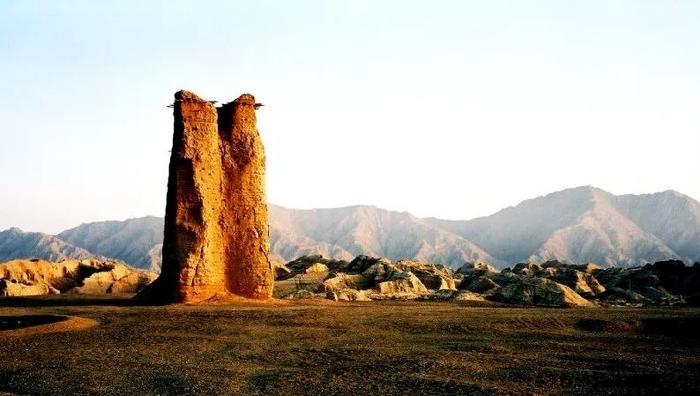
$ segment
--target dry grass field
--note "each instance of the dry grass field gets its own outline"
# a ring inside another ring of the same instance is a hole
[[[9,330],[0,330],[0,394],[65,395],[69,394],[146,395],[252,394],[257,395],[471,394],[476,395],[569,394],[573,395],[700,394],[700,308],[548,309],[461,305],[456,303],[396,302],[340,303],[304,301],[245,304],[144,307],[130,306],[127,300],[95,299],[72,300],[61,298],[17,299],[0,301],[0,316],[61,314],[97,321],[96,325],[52,332]]]

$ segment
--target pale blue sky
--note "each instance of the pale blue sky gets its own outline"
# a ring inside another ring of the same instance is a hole
[[[211,100],[228,101],[247,91],[267,105],[258,112],[259,126],[268,154],[268,200],[285,206],[303,208],[367,204],[429,216],[461,219],[488,214],[527,198],[586,183],[617,193],[638,193],[674,189],[700,199],[700,1],[250,1],[202,2],[197,1],[1,1],[0,6],[0,119],[3,123],[0,146],[0,229],[14,226],[53,233],[81,222],[163,214],[172,124],[170,104],[173,92],[185,87]]]

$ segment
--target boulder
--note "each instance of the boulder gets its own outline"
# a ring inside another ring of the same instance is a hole
[[[605,289],[592,274],[572,269],[573,268],[565,268],[560,270],[549,278],[557,282],[565,285],[571,288],[583,297],[589,298],[593,298],[597,295],[603,293]]]
[[[423,300],[434,301],[447,301],[454,300],[459,293],[457,290],[441,289],[443,290],[435,290],[423,295],[419,296],[419,299]]]
[[[305,269],[305,273],[325,273],[329,272],[329,268],[325,265],[321,263],[316,263],[312,265]]]
[[[32,296],[54,294],[60,294],[60,291],[43,282],[28,284],[15,282],[5,279],[0,279],[0,297]]]
[[[455,281],[451,270],[442,265],[430,264],[420,262],[413,260],[403,259],[394,264],[396,268],[402,271],[409,271],[416,275],[425,286],[427,288],[433,290],[456,290]]]
[[[664,261],[655,262],[652,266],[653,269],[659,271],[683,271],[686,267],[685,262],[678,260],[666,260]]]
[[[91,275],[83,280],[82,285],[74,288],[70,290],[71,293],[84,294],[106,294],[111,292],[112,285],[119,280],[129,275],[131,271],[126,265],[120,264],[116,264],[111,270],[98,272]]]
[[[320,293],[325,291],[323,282],[327,275],[327,273],[298,273],[289,278],[276,281],[274,292],[274,297],[279,298],[286,298],[300,290],[308,291],[312,293]]]
[[[323,283],[324,290],[329,291],[333,291],[345,289],[364,289],[367,284],[367,280],[363,275],[359,274],[352,274],[338,273],[331,277],[326,279]]]
[[[642,295],[631,290],[614,287],[608,287],[606,291],[599,296],[599,300],[606,304],[626,306],[627,305],[632,305],[636,306],[643,305],[650,302],[647,298]]]
[[[650,301],[657,304],[666,303],[671,303],[679,300],[679,298],[671,294],[662,287],[654,287],[648,286],[639,291],[641,295],[646,298]]]
[[[114,281],[108,289],[108,293],[117,294],[131,294],[140,292],[157,278],[158,274],[150,271],[131,271],[130,273]]]
[[[462,290],[455,297],[455,301],[485,301],[485,297],[480,294],[468,291]]]
[[[333,291],[326,291],[326,298],[330,300],[337,301],[372,301],[367,296],[366,291],[359,291],[355,289],[346,288],[344,289],[337,289]]]
[[[393,264],[389,259],[382,257],[376,258],[363,255],[359,255],[349,263],[343,270],[343,272],[352,273],[362,273],[366,272],[369,268],[374,266],[377,264],[381,264],[385,266],[392,266]]]
[[[475,272],[488,273],[496,273],[500,271],[485,261],[478,261],[476,262],[467,262],[455,271],[456,274],[466,275],[470,275]]]
[[[465,278],[460,285],[460,290],[465,290],[470,292],[483,294],[499,287],[500,287],[496,282],[488,277],[484,276],[473,276],[475,277]]]
[[[278,262],[274,262],[273,264],[273,268],[275,279],[275,280],[282,279],[288,276],[292,272],[284,263]]]
[[[601,268],[598,264],[594,263],[589,263],[577,266],[576,265],[576,269],[585,273],[592,274],[597,271],[601,270]]]
[[[513,267],[512,272],[519,275],[535,275],[543,270],[542,266],[537,264],[527,262],[529,263],[521,263],[517,264]]]
[[[400,273],[396,272],[385,281],[380,282],[375,285],[374,290],[381,294],[389,295],[412,294],[420,295],[428,292],[428,290],[416,276],[409,272],[407,273]]]
[[[307,270],[315,265],[318,269],[325,267],[327,271],[337,272],[340,271],[345,271],[345,267],[349,266],[347,261],[342,260],[338,260],[326,258],[321,255],[306,255],[298,258],[287,263],[285,266],[290,272],[295,273],[308,272]]]
[[[548,279],[528,276],[521,276],[516,281],[506,286],[496,289],[490,298],[496,301],[513,304],[558,307],[592,307],[594,304],[585,299],[568,287]]]
[[[565,268],[569,266],[568,264],[561,262],[557,260],[550,260],[541,264],[541,268],[543,269],[552,268],[557,269],[561,268]]]

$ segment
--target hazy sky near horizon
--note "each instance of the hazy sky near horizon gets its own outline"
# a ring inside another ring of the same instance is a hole
[[[172,93],[184,87],[210,100],[229,101],[247,91],[267,106],[258,111],[258,127],[266,147],[268,201],[288,207],[305,208],[369,204],[422,216],[464,219],[489,214],[528,198],[579,185],[593,185],[615,193],[642,193],[673,189],[700,199],[700,1],[235,1],[4,1],[0,1],[0,118],[3,124],[0,134],[0,230],[14,225],[30,231],[57,232],[82,222],[164,214],[168,156],[172,140]]]

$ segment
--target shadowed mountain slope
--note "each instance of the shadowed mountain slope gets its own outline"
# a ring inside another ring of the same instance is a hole
[[[79,259],[93,257],[94,255],[87,250],[66,242],[55,236],[50,235],[37,232],[24,232],[18,228],[11,228],[0,232],[0,262],[6,261],[17,258],[33,259],[38,258],[53,261],[59,261],[67,259]]]
[[[106,221],[82,224],[77,227],[58,233],[58,238],[83,248],[97,255],[118,259],[137,268],[160,270],[160,248],[162,244],[163,232],[163,219],[159,217],[147,216],[146,217],[130,219],[123,221]]]
[[[326,209],[297,210],[270,205],[271,258],[276,261],[289,261],[301,256],[315,254],[349,260],[359,255],[382,256],[394,260],[406,258],[458,267],[465,262],[487,260],[500,267],[523,261],[541,262],[555,260],[577,263],[596,262],[604,266],[630,266],[668,259],[679,259],[689,263],[700,260],[700,203],[687,196],[671,191],[649,194],[616,196],[597,188],[587,186],[564,190],[521,202],[517,206],[506,208],[492,215],[465,221],[417,218],[408,213],[391,211],[370,206],[356,206]],[[61,233],[57,237],[36,233],[23,233],[15,229],[0,232],[0,259],[25,258],[40,258],[52,260],[86,257],[90,254],[118,259],[135,267],[155,270],[159,269],[163,226],[163,218],[148,216],[142,218],[84,224]]]
[[[676,192],[668,192],[653,194],[616,196],[594,187],[586,186],[561,191],[525,201],[516,206],[504,209],[493,215],[466,221],[457,221],[430,219],[426,221],[473,241],[490,253],[497,259],[511,263],[526,261],[542,262],[554,259],[578,263],[592,261],[607,266],[628,266],[677,257],[689,263],[700,258],[700,219],[697,201]]]
[[[317,253],[339,258],[350,259],[358,255],[382,256],[391,259],[414,258],[422,261],[457,266],[467,261],[484,260],[494,260],[491,256],[477,245],[459,236],[426,223],[406,212],[398,212],[381,209],[371,206],[357,206],[328,209],[296,210],[271,205],[270,218],[272,233],[272,250],[287,260],[306,254]]]

